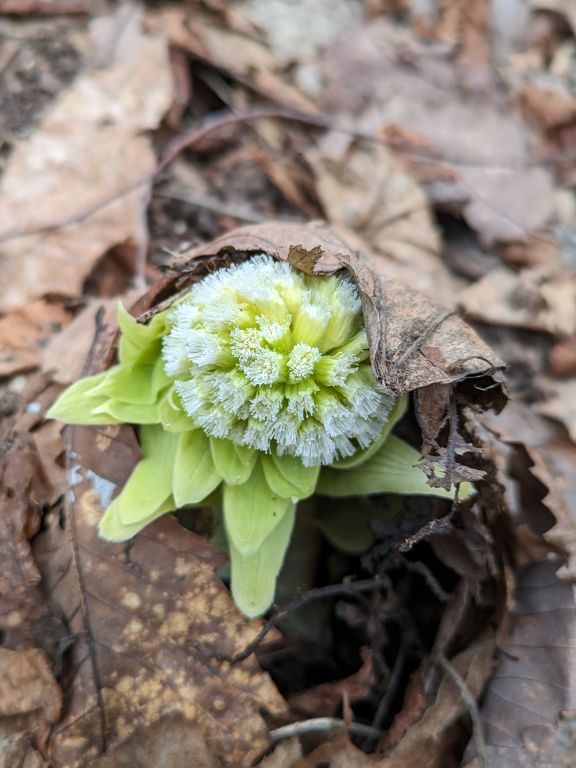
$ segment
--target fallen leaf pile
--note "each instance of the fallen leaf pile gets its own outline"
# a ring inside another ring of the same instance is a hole
[[[575,605],[576,539],[576,14],[567,0],[418,2],[414,0],[191,0],[185,3],[89,3],[78,0],[0,1],[0,724],[0,768],[224,767],[523,768],[574,766],[576,759]],[[126,544],[107,544],[95,533],[98,520],[141,456],[133,427],[65,428],[43,416],[65,385],[114,363],[118,300],[144,321],[213,269],[263,250],[314,275],[348,269],[362,291],[374,373],[393,392],[411,394],[411,406],[398,434],[421,451],[430,484],[472,481],[476,497],[457,506],[439,498],[380,496],[314,500],[319,522],[293,549],[271,622],[245,620],[235,608],[226,586],[227,557],[210,542],[215,523],[205,510],[183,510],[160,519]],[[346,543],[359,540],[367,547],[361,556],[347,554]]]

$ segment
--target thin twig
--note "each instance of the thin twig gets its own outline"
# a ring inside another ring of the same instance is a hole
[[[443,654],[439,654],[437,658],[438,662],[442,668],[459,690],[462,699],[466,705],[472,722],[473,730],[473,737],[481,768],[485,765],[485,758],[486,744],[483,727],[477,703],[464,679],[456,669]]]
[[[308,603],[315,600],[344,595],[364,592],[386,586],[386,581],[378,575],[370,579],[353,582],[344,582],[339,584],[316,588],[292,600],[277,610],[274,614],[265,624],[254,640],[246,646],[244,650],[230,660],[233,664],[245,660],[255,651],[265,637],[279,621]]]
[[[213,197],[196,195],[188,191],[183,193],[165,192],[156,192],[156,196],[175,201],[223,215],[229,216],[238,220],[250,223],[261,223],[269,219],[269,217],[246,206],[236,206],[224,203]]]
[[[439,601],[446,602],[450,600],[452,595],[444,590],[435,576],[425,563],[418,561],[413,562],[403,558],[403,566],[409,571],[416,573],[422,577],[431,591]]]
[[[388,684],[384,693],[379,703],[372,721],[372,727],[374,730],[374,734],[368,736],[363,746],[366,751],[370,750],[377,738],[375,734],[382,734],[381,729],[390,708],[393,699],[398,689],[402,672],[403,672],[408,652],[408,641],[404,632],[403,633],[399,651],[396,656]]]
[[[275,729],[270,732],[270,736],[273,743],[274,743],[297,736],[301,736],[306,734],[327,731],[341,731],[348,730],[355,735],[378,739],[382,736],[382,732],[370,726],[352,721],[348,726],[341,718],[321,717],[292,723]]]

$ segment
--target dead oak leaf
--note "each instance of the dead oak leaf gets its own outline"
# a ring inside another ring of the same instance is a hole
[[[449,729],[456,719],[466,712],[466,705],[459,690],[449,675],[445,674],[438,690],[435,700],[426,710],[422,718],[413,725],[393,749],[374,768],[413,768],[424,764],[430,768],[441,768],[446,764],[446,755],[441,747],[446,741]],[[450,663],[452,667],[464,681],[470,693],[475,699],[479,697],[494,665],[492,660],[495,647],[494,639],[484,639],[478,641],[452,659]]]
[[[236,655],[252,640],[258,628],[241,617],[214,571],[225,559],[205,540],[185,529],[169,516],[159,519],[127,544],[112,544],[97,537],[97,524],[115,486],[127,478],[138,456],[138,447],[128,426],[97,430],[76,427],[72,432],[69,502],[63,520],[53,514],[46,531],[35,539],[34,552],[45,588],[64,616],[74,643],[70,653],[65,718],[53,728],[48,749],[56,767],[86,766],[127,741],[138,729],[145,732],[158,718],[179,714],[205,739],[211,755],[225,766],[248,766],[268,745],[268,731],[259,711],[281,712],[285,704],[272,684],[253,659],[234,665],[222,659]],[[82,454],[82,463],[73,457]]]
[[[39,365],[43,349],[50,338],[69,323],[70,315],[61,305],[42,301],[37,301],[19,308],[0,319],[0,377],[9,376],[31,370]]]
[[[30,642],[30,636],[34,634],[31,624],[39,624],[47,612],[38,599],[37,588],[41,577],[30,551],[30,539],[39,531],[42,506],[50,500],[51,488],[43,469],[32,435],[14,430],[4,441],[0,450],[0,561],[2,565],[0,572],[0,625],[6,645],[18,646],[25,642]],[[49,640],[45,626],[42,633],[45,640]]]
[[[576,279],[571,275],[557,269],[537,268],[524,270],[518,273],[503,267],[492,270],[484,277],[460,293],[458,298],[467,315],[491,324],[545,331],[555,334],[572,334],[576,326]]]
[[[562,381],[547,379],[540,379],[544,389],[549,392],[549,396],[544,402],[537,405],[536,410],[543,415],[559,422],[564,425],[568,432],[573,443],[576,443],[576,379],[570,379]]]
[[[513,446],[519,443],[523,445],[533,465],[529,471],[547,490],[542,502],[554,517],[555,524],[543,534],[545,540],[565,555],[565,561],[558,570],[557,577],[572,582],[576,577],[576,476],[574,469],[576,462],[576,446],[561,433],[561,428],[535,412],[533,408],[514,401],[495,419],[488,413],[482,415],[481,419],[490,432],[500,437],[504,442],[504,446],[497,446],[497,453],[501,460],[505,453],[506,444]],[[503,485],[515,483],[511,477],[510,464],[502,465],[501,480]],[[509,495],[510,509],[515,510],[517,518],[519,511],[515,502],[519,492],[512,487]]]
[[[176,266],[186,273],[175,279],[179,287],[189,283],[209,258],[245,257],[249,253],[264,251],[279,259],[288,261],[296,267],[311,274],[328,275],[344,268],[350,272],[357,283],[363,296],[364,316],[371,349],[372,365],[376,378],[397,393],[406,392],[435,383],[451,384],[471,376],[494,375],[502,364],[490,349],[463,320],[430,300],[427,296],[400,282],[389,274],[389,262],[376,255],[354,233],[343,228],[316,221],[305,225],[277,222],[241,227],[207,244],[193,248],[180,255]]]
[[[317,192],[329,220],[360,235],[377,255],[381,256],[388,275],[404,282],[444,303],[450,304],[453,299],[454,287],[440,256],[440,238],[434,223],[425,193],[386,147],[365,142],[336,141],[333,135],[309,159],[315,175]]]
[[[535,167],[531,155],[531,133],[527,125],[511,108],[505,111],[498,100],[479,99],[477,85],[470,76],[477,73],[477,67],[454,66],[454,51],[448,45],[423,41],[406,29],[380,18],[354,27],[333,43],[313,71],[322,86],[316,95],[321,106],[330,111],[345,111],[354,113],[356,124],[371,123],[397,130],[400,134],[418,137],[414,147],[408,146],[406,156],[415,174],[428,182],[427,193],[432,203],[460,210],[484,243],[525,240],[528,235],[541,229],[554,214],[554,188],[552,175],[544,167]],[[466,18],[471,16],[469,3],[462,5]]]
[[[313,102],[298,91],[279,72],[286,60],[278,56],[277,50],[268,45],[248,19],[233,11],[221,17],[196,7],[193,12],[179,4],[169,4],[161,8],[154,8],[147,16],[149,23],[167,35],[172,45],[181,49],[198,59],[227,72],[232,76],[273,101],[304,111],[317,111]]]
[[[11,766],[40,766],[44,764],[35,748],[42,748],[48,736],[50,726],[56,722],[60,713],[62,702],[61,691],[54,678],[50,663],[44,654],[39,649],[10,650],[0,647],[0,678],[2,682],[0,689],[0,766],[7,768]]]
[[[576,688],[573,671],[576,663],[576,647],[574,643],[576,620],[573,585],[558,580],[554,574],[559,564],[553,558],[524,566],[520,571],[512,616],[513,628],[502,654],[500,663],[485,692],[481,712],[484,724],[487,747],[484,754],[485,765],[490,768],[505,764],[512,766],[549,765],[547,752],[539,752],[539,759],[524,760],[531,751],[529,743],[535,736],[540,744],[545,744],[555,734],[561,712],[574,710],[576,706]]]
[[[140,182],[155,169],[155,158],[150,141],[144,132],[157,126],[171,103],[172,85],[166,41],[143,34],[136,13],[127,21],[121,14],[117,20],[116,46],[109,51],[106,67],[84,73],[63,93],[30,138],[17,144],[7,164],[0,188],[0,269],[3,308],[12,308],[44,294],[77,295],[82,292],[83,281],[101,255],[117,244],[127,242],[138,248],[145,243],[142,214],[150,184]]]

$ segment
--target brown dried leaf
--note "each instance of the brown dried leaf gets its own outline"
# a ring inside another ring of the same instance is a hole
[[[45,372],[50,373],[52,379],[60,384],[70,384],[85,374],[86,351],[90,349],[96,334],[103,326],[108,326],[112,332],[117,330],[116,316],[119,298],[106,300],[100,300],[88,304],[61,333],[51,339],[44,349],[42,356],[42,368]],[[125,306],[129,307],[136,299],[140,295],[140,291],[133,291],[120,297]]]
[[[321,745],[308,755],[295,763],[291,768],[316,768],[321,765],[327,768],[378,768],[380,763],[355,747],[351,742],[347,734],[343,734],[339,738]]]
[[[424,764],[429,768],[443,768],[446,764],[446,756],[442,744],[449,736],[449,728],[467,709],[459,690],[451,679],[446,674],[441,683],[435,700],[418,722],[409,729],[394,749],[377,764],[379,768],[414,768]],[[464,680],[472,697],[479,698],[493,666],[494,641],[490,639],[477,642],[451,660],[451,664]]]
[[[436,305],[420,293],[389,277],[386,265],[380,257],[374,255],[350,232],[319,222],[302,225],[273,222],[264,225],[246,226],[233,231],[208,244],[194,248],[182,254],[180,266],[193,270],[202,265],[199,259],[226,254],[266,251],[277,258],[289,261],[298,268],[314,274],[331,274],[343,268],[349,269],[364,295],[364,315],[370,342],[373,367],[376,377],[395,392],[405,392],[435,383],[454,383],[469,376],[490,375],[502,364],[471,328],[456,316]]]
[[[383,259],[383,267],[390,278],[395,278],[432,297],[441,303],[452,304],[454,295],[454,285],[440,257],[440,241],[424,192],[386,147],[366,142],[343,141],[341,135],[331,135],[309,159],[316,177],[318,195],[331,222],[355,232],[363,238],[374,252]]]
[[[507,168],[488,167],[479,169],[468,169],[460,174],[460,185],[456,184],[451,192],[455,196],[459,195],[466,201],[463,210],[465,220],[479,235],[482,242],[487,245],[502,242],[526,241],[528,235],[544,228],[551,221],[554,211],[553,199],[554,189],[552,178],[546,169],[537,167],[514,170]]]
[[[535,11],[551,11],[562,15],[571,26],[575,35],[576,33],[576,8],[570,0],[530,0],[529,4],[531,9]]]
[[[39,365],[43,349],[50,338],[69,323],[70,315],[62,306],[44,301],[37,301],[20,308],[0,319],[0,377],[9,376],[33,369]]]
[[[362,650],[363,664],[359,670],[345,679],[321,684],[291,696],[289,700],[290,709],[300,717],[322,717],[335,715],[337,708],[341,706],[343,699],[346,698],[352,703],[356,700],[367,697],[375,680],[371,652],[367,649]]]
[[[489,414],[482,414],[482,421],[508,444],[522,443],[533,465],[530,469],[531,474],[543,485],[547,492],[541,502],[549,510],[556,522],[552,528],[548,519],[535,521],[529,517],[529,522],[537,525],[537,530],[544,532],[544,537],[555,551],[561,551],[567,559],[558,572],[559,578],[574,581],[576,577],[576,474],[573,469],[576,464],[576,446],[560,434],[561,428],[535,413],[533,409],[517,401],[511,403],[496,420]],[[517,491],[511,490],[511,502],[517,495]],[[503,480],[507,479],[510,473],[509,469]],[[510,508],[514,510],[515,504],[511,503]]]
[[[154,9],[148,16],[148,20],[168,37],[172,45],[179,47],[195,57],[229,73],[240,81],[274,101],[305,111],[317,112],[315,104],[282,78],[277,72],[284,61],[279,59],[277,51],[269,48],[247,19],[244,24],[230,24],[230,17],[221,18],[200,8],[189,9],[174,4],[161,8]]]
[[[31,649],[14,651],[0,648],[0,678],[2,682],[0,689],[0,765],[13,766],[43,764],[37,762],[39,758],[34,747],[42,748],[46,741],[51,727],[58,719],[62,703],[62,694],[54,678],[50,663],[41,650]]]
[[[552,267],[538,269],[529,269],[518,273],[505,268],[494,269],[484,277],[459,294],[459,301],[468,315],[492,324],[546,331],[555,334],[572,334],[576,326],[576,279],[564,270]]]
[[[328,110],[353,113],[355,122],[370,130],[375,126],[388,126],[418,140],[409,143],[406,157],[420,177],[432,183],[426,189],[433,202],[459,209],[484,242],[490,244],[500,240],[525,240],[527,235],[542,228],[554,212],[553,178],[546,169],[533,166],[530,150],[530,133],[524,122],[498,99],[478,98],[477,67],[454,66],[454,52],[451,46],[439,43],[426,43],[398,25],[378,19],[350,29],[329,48],[314,72],[323,87],[315,94],[321,106]],[[465,16],[469,18],[471,3],[465,3]],[[399,141],[399,147],[406,146],[406,141]]]
[[[128,426],[99,429],[75,428],[72,433],[69,501],[62,519],[52,513],[46,530],[34,540],[34,552],[47,593],[63,613],[74,643],[70,653],[65,718],[53,729],[48,747],[55,766],[86,766],[107,751],[115,749],[162,717],[180,714],[206,743],[217,765],[239,767],[249,765],[268,744],[268,731],[260,715],[260,710],[283,711],[283,700],[253,659],[233,666],[221,658],[234,656],[252,640],[259,627],[242,619],[214,571],[224,559],[209,543],[182,527],[170,516],[158,520],[127,544],[114,545],[97,537],[96,526],[116,484],[126,480],[139,454],[133,431]],[[122,754],[135,754],[136,740]]]
[[[137,730],[126,740],[107,754],[90,763],[91,768],[155,768],[163,765],[167,768],[221,768],[222,762],[212,755],[204,735],[192,726],[187,718],[177,714],[169,714],[159,718],[146,727]]]
[[[576,100],[570,91],[567,82],[562,78],[554,78],[549,75],[541,76],[536,75],[523,88],[520,95],[521,101],[527,113],[543,130],[548,131],[574,123],[576,119]]]
[[[28,637],[28,623],[32,614],[37,618],[45,612],[35,603],[36,588],[40,580],[40,575],[31,555],[29,541],[40,527],[40,515],[42,506],[49,498],[51,490],[46,478],[32,437],[28,434],[13,432],[6,439],[0,451],[0,559],[2,566],[0,573],[0,629],[4,631],[6,645],[17,645],[22,637]]]
[[[271,754],[264,758],[261,762],[257,764],[257,768],[295,768],[296,762],[302,755],[302,748],[299,739],[295,737],[284,742],[280,742]]]
[[[559,567],[554,558],[532,564],[520,569],[515,604],[512,612],[514,626],[498,667],[485,692],[481,713],[484,721],[487,748],[484,755],[484,766],[490,768],[550,765],[561,766],[562,762],[548,762],[547,743],[554,738],[561,712],[576,709],[576,689],[573,672],[576,666],[576,611],[573,586],[558,580],[553,572]]]
[[[130,242],[134,248],[145,246],[146,236],[142,226],[142,216],[150,186],[149,181],[127,192],[155,169],[155,159],[150,140],[142,133],[157,126],[171,102],[172,85],[166,42],[146,35],[139,28],[137,13],[128,9],[115,18],[115,47],[109,50],[105,68],[83,73],[53,106],[33,135],[15,147],[4,172],[0,194],[0,243],[0,282],[3,287],[1,302],[3,308],[15,307],[44,294],[76,295],[81,293],[84,279],[104,252],[119,243]],[[52,228],[39,234],[30,233],[47,228]]]
[[[571,438],[572,442],[576,444],[576,379],[569,379],[565,381],[561,381],[546,379],[539,379],[543,387],[549,394],[547,400],[537,405],[537,411],[543,415],[559,422],[565,426]]]

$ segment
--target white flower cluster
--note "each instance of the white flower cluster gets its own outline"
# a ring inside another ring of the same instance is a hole
[[[379,435],[394,403],[394,397],[375,381],[370,365],[367,339],[362,320],[360,295],[349,276],[310,277],[262,253],[238,265],[217,271],[195,285],[169,314],[170,329],[163,342],[164,371],[175,380],[175,388],[188,415],[210,436],[227,439],[256,450],[298,456],[306,467],[331,463],[373,443]]]

